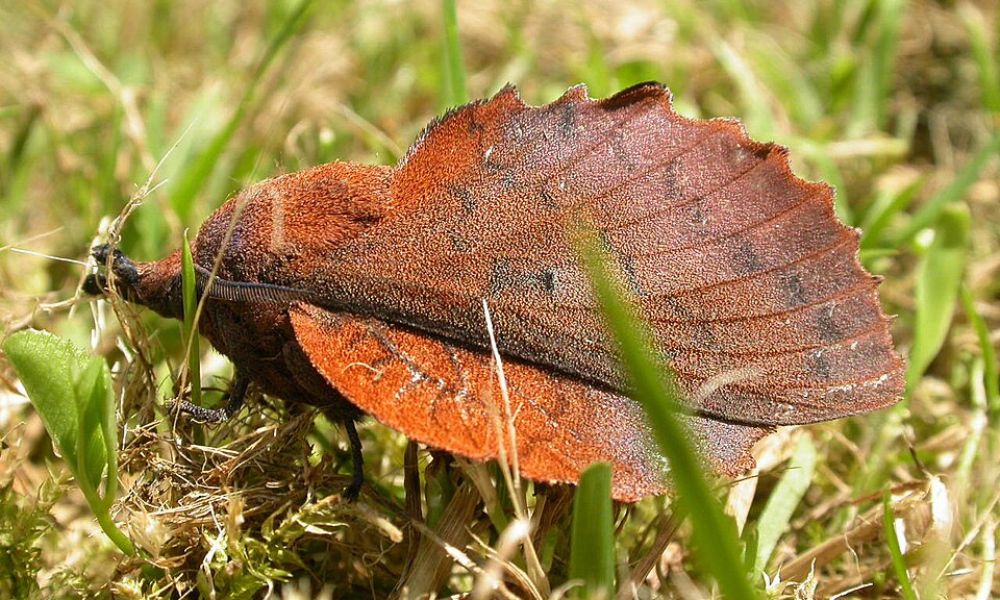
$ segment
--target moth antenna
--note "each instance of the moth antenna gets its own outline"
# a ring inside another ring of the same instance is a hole
[[[273,284],[250,282],[239,282],[211,276],[211,272],[203,267],[196,265],[195,268],[199,286],[203,289],[207,288],[204,292],[209,298],[234,302],[250,302],[274,304],[283,304],[303,301],[314,302],[314,294],[306,290]]]

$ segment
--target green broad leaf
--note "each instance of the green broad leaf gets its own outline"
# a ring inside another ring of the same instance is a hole
[[[913,387],[942,348],[950,328],[967,259],[970,216],[964,205],[953,205],[944,210],[935,228],[934,239],[920,261],[916,286],[916,319],[914,329],[914,342],[910,353],[907,380],[908,390]]]
[[[74,471],[78,462],[77,443],[80,419],[76,398],[76,389],[79,378],[89,360],[89,356],[71,342],[44,331],[30,330],[13,334],[4,341],[3,350],[14,367],[32,403],[39,414],[57,449]]]
[[[631,395],[644,409],[660,449],[668,459],[679,511],[689,516],[693,525],[693,552],[701,572],[714,576],[724,596],[731,600],[753,599],[759,596],[750,584],[734,521],[724,514],[721,503],[712,491],[704,474],[704,465],[681,422],[685,409],[677,400],[678,395],[668,368],[655,359],[651,334],[622,286],[609,269],[608,254],[600,245],[596,234],[591,228],[580,232],[579,252],[606,321],[617,344],[624,368],[633,390]]]
[[[799,440],[787,469],[769,498],[757,524],[756,548],[753,571],[756,575],[763,572],[781,536],[787,528],[793,514],[811,483],[817,459],[817,452],[810,436],[804,434]]]
[[[77,444],[77,467],[74,473],[77,477],[81,488],[97,492],[108,464],[108,457],[114,455],[116,434],[112,432],[110,440],[106,439],[104,425],[109,419],[108,409],[111,408],[110,420],[114,424],[113,399],[110,376],[102,359],[90,356],[86,358],[85,366],[74,387],[74,401],[79,412]],[[109,478],[116,478],[116,473],[109,471]]]
[[[592,464],[583,472],[574,500],[573,508],[570,562],[570,578],[583,581],[583,587],[577,595],[586,598],[611,598],[615,587],[615,548],[611,493],[611,464],[601,462]]]
[[[135,549],[127,537],[118,529],[108,512],[117,492],[117,432],[113,388],[109,370],[103,359],[88,354],[71,342],[45,331],[29,330],[14,334],[4,341],[3,350],[14,367],[33,405],[41,417],[54,443],[65,460],[104,532],[125,554],[134,555]],[[103,497],[98,491],[103,480],[105,484]]]

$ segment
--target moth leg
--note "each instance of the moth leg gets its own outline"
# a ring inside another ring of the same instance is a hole
[[[241,373],[237,372],[229,391],[226,395],[224,406],[214,409],[205,408],[194,404],[186,400],[179,403],[179,411],[192,416],[195,420],[206,423],[218,423],[226,421],[238,412],[244,403],[250,381],[249,377]]]
[[[358,434],[354,420],[350,418],[342,420],[348,436],[353,466],[353,472],[351,482],[343,493],[343,498],[350,502],[356,501],[359,495],[364,482],[364,465],[361,440]]]

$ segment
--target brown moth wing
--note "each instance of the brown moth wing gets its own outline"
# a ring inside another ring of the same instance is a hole
[[[500,459],[498,440],[512,447],[506,430],[505,409],[490,356],[390,325],[376,319],[330,312],[311,305],[299,304],[289,311],[297,339],[315,368],[354,405],[415,440],[476,460]],[[594,461],[609,461],[613,466],[613,495],[617,500],[630,501],[665,492],[666,463],[657,452],[638,404],[623,396],[594,388],[580,381],[516,361],[504,363],[521,473],[531,479],[547,482],[578,482],[581,471]],[[770,430],[763,428],[730,424],[697,417],[682,417],[711,467],[728,476],[737,476],[753,466],[750,447]]]
[[[536,108],[525,105],[511,87],[491,99],[461,107],[429,126],[393,174],[390,190],[393,215],[332,252],[307,285],[331,307],[373,316],[484,349],[487,343],[481,301],[488,300],[496,322],[498,343],[504,354],[619,392],[626,390],[614,349],[574,252],[569,231],[584,218],[597,228],[654,329],[659,352],[677,372],[678,381],[701,414],[755,425],[795,424],[835,418],[884,407],[897,401],[903,389],[903,364],[893,348],[888,321],[878,305],[877,282],[857,261],[858,233],[835,219],[830,186],[805,182],[791,174],[783,147],[751,141],[737,122],[688,120],[671,111],[669,92],[657,84],[641,84],[602,101],[589,100],[584,87],[573,88],[555,103]]]

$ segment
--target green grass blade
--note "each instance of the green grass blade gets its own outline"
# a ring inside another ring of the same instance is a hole
[[[757,523],[757,540],[753,571],[756,576],[764,571],[778,541],[786,529],[796,508],[811,484],[817,458],[816,450],[811,438],[807,435],[802,435],[799,440],[787,470],[773,491]]]
[[[884,0],[878,3],[878,25],[879,29],[873,56],[875,68],[876,82],[876,105],[875,110],[877,127],[882,128],[886,124],[891,97],[898,44],[900,24],[906,11],[906,0]]]
[[[916,286],[916,319],[914,327],[914,338],[907,375],[907,387],[911,390],[942,347],[949,331],[967,258],[970,217],[964,205],[946,207],[936,227],[934,240],[920,261]]]
[[[878,115],[877,105],[878,103],[875,65],[868,61],[862,61],[856,68],[854,79],[853,107],[847,130],[847,137],[852,138],[862,137],[874,130]]]
[[[868,48],[862,50],[854,78],[854,95],[851,119],[848,129],[848,137],[860,136],[875,130],[881,130],[886,124],[891,95],[893,71],[895,64],[899,35],[899,27],[904,9],[905,0],[884,0],[868,3],[858,34],[867,41],[873,35],[874,41],[865,43]]]
[[[883,498],[883,505],[884,509],[883,520],[884,531],[894,573],[899,581],[901,588],[901,596],[906,600],[918,600],[909,576],[894,525],[895,516],[892,506],[890,494],[887,490]]]
[[[961,299],[966,316],[976,333],[980,348],[983,364],[983,380],[986,396],[986,401],[990,414],[994,419],[1000,415],[1000,374],[998,374],[998,360],[996,351],[991,341],[989,328],[982,317],[975,308],[974,299],[970,290],[963,285],[960,290]]]
[[[996,133],[988,143],[974,155],[960,171],[952,182],[937,193],[915,213],[907,226],[895,238],[894,245],[899,246],[911,240],[919,231],[932,225],[938,218],[945,207],[961,199],[965,194],[970,186],[979,180],[980,174],[990,159],[994,158],[1000,150],[1000,133]]]
[[[182,287],[184,316],[183,321],[183,335],[186,345],[191,389],[190,402],[200,405],[201,398],[200,339],[195,321],[198,302],[197,291],[197,279],[189,241],[185,235],[182,248]]]
[[[974,4],[964,2],[958,5],[957,11],[965,27],[978,73],[983,106],[988,110],[995,113],[1000,112],[1000,78],[997,71],[997,61],[995,50],[989,42],[987,30],[987,18]]]
[[[443,96],[447,99],[451,106],[458,106],[468,102],[468,93],[466,83],[464,66],[458,28],[457,9],[455,0],[442,0],[445,38],[444,51],[447,75],[446,82],[446,92]]]
[[[721,40],[713,45],[713,51],[719,63],[734,82],[739,92],[744,111],[747,130],[757,139],[763,138],[768,139],[772,137],[775,129],[773,116],[767,100],[770,96],[763,87],[752,68],[747,63],[741,55],[726,42]]]
[[[595,463],[586,469],[582,475],[574,500],[573,508],[570,562],[570,578],[584,581],[582,598],[611,597],[614,589],[615,557],[614,527],[611,497],[611,466],[607,463]]]
[[[194,200],[207,181],[239,126],[243,121],[255,97],[256,90],[268,68],[284,45],[304,24],[307,11],[313,0],[303,0],[290,14],[277,34],[268,45],[232,115],[220,131],[216,133],[203,151],[183,171],[183,175],[171,192],[171,202],[182,223],[188,223]]]
[[[834,202],[835,214],[845,223],[852,226],[855,222],[855,216],[851,206],[846,183],[836,162],[826,154],[818,154],[812,156],[823,177],[835,190]]]
[[[863,236],[860,243],[862,250],[878,247],[883,233],[895,216],[902,213],[909,205],[923,185],[925,178],[919,177],[911,183],[898,190],[887,191],[881,192],[867,212],[861,225]]]
[[[797,127],[808,131],[824,116],[825,110],[823,101],[815,80],[809,77],[805,70],[806,66],[798,62],[783,49],[773,43],[772,39],[760,32],[756,32],[750,40],[748,61],[760,78],[762,83],[782,104],[788,111]]]
[[[651,334],[639,318],[637,309],[626,297],[621,286],[609,270],[595,233],[587,231],[580,245],[581,255],[603,314],[619,349],[621,358],[633,390],[632,397],[643,406],[661,450],[668,459],[680,509],[690,515],[693,526],[693,551],[701,570],[714,576],[723,594],[731,600],[757,598],[749,582],[737,538],[735,524],[724,513],[703,474],[704,466],[679,418],[683,410],[677,401],[677,394],[667,368],[654,358]]]

